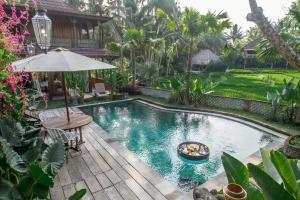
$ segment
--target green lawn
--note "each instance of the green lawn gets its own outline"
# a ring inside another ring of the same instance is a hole
[[[231,97],[236,97],[250,99],[262,100],[266,100],[266,95],[268,91],[274,91],[279,90],[280,92],[283,86],[284,86],[283,81],[285,79],[289,80],[293,78],[300,79],[300,72],[293,70],[259,70],[253,69],[251,70],[233,69],[232,70],[228,70],[224,73],[220,72],[213,73],[212,76],[214,80],[219,80],[222,76],[226,77],[215,90],[214,94],[217,95]],[[274,81],[275,85],[270,85],[265,79],[269,76]],[[206,75],[194,75],[194,77],[201,76],[208,76]]]

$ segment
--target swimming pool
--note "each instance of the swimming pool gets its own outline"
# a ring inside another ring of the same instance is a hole
[[[129,150],[134,153],[149,166],[160,174],[165,179],[174,183],[183,191],[188,191],[196,185],[202,184],[212,177],[223,171],[221,159],[221,155],[223,151],[227,152],[239,159],[243,159],[250,155],[273,140],[273,136],[254,128],[232,120],[207,114],[200,114],[172,111],[161,110],[137,101],[124,101],[126,102],[111,103],[85,107],[80,109],[85,113],[92,116],[94,121],[110,134],[110,136],[116,139]],[[208,160],[199,162],[195,162],[182,159],[177,154],[177,145],[182,142],[187,140],[198,141],[207,145],[210,149],[210,156]]]

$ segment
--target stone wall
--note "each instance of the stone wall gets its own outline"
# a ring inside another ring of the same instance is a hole
[[[141,92],[143,95],[155,97],[166,99],[170,99],[171,97],[171,92],[164,90],[155,89],[151,88],[143,87],[142,89],[141,87]]]
[[[238,110],[262,115],[268,117],[271,115],[271,105],[267,102],[254,100],[250,100],[238,98],[227,97],[212,95],[206,95],[199,99],[199,106],[207,106],[219,108]],[[168,99],[172,98],[171,92],[164,90],[149,88],[143,87],[145,88],[141,88],[141,93],[144,95],[161,98]]]

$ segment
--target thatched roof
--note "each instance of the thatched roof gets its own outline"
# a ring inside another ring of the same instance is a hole
[[[219,60],[219,57],[214,53],[210,50],[209,49],[205,49],[200,51],[192,57],[192,65],[206,65],[212,62],[215,62]]]

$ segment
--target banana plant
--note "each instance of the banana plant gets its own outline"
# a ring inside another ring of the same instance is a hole
[[[295,110],[296,105],[300,103],[300,79],[295,85],[295,80],[294,78],[288,81],[285,78],[284,81],[284,87],[281,93],[281,96],[284,102],[283,107],[287,114],[287,117],[289,121],[293,121],[293,118]]]
[[[226,153],[223,153],[222,158],[223,165],[229,182],[239,184],[244,187],[248,194],[248,200],[258,200],[262,199],[271,200],[295,200],[300,199],[300,188],[299,184],[300,178],[300,160],[289,159],[283,154],[279,151],[268,151],[261,148],[261,152],[263,163],[263,168],[250,163],[246,166],[241,162],[235,158]],[[250,174],[254,179],[257,185],[255,185],[249,181]]]
[[[283,101],[280,93],[276,90],[276,92],[272,93],[271,92],[267,92],[267,99],[268,101],[271,105],[271,119],[274,121],[276,121],[276,115],[282,104],[282,100]]]

